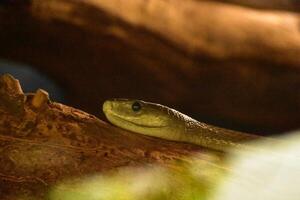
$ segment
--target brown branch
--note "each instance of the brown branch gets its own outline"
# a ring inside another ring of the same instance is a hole
[[[300,54],[300,40],[299,15],[292,13],[254,10],[225,4],[203,1],[188,0],[184,1],[178,0],[165,1],[157,0],[148,1],[138,0],[132,0],[130,4],[126,1],[110,0],[92,0],[76,3],[72,1],[61,1],[57,0],[45,1],[33,0],[32,12],[45,18],[52,19],[58,18],[78,25],[87,27],[96,24],[90,17],[79,15],[79,17],[73,16],[83,4],[95,7],[121,19],[128,23],[154,32],[193,55],[197,56],[201,56],[205,55],[219,60],[238,59],[262,60],[278,64],[284,64],[289,66],[300,67],[300,62],[297,56]],[[127,36],[116,30],[110,30],[122,38]]]
[[[14,194],[18,196],[22,195],[25,191],[32,193],[33,196],[40,196],[49,190],[51,186],[61,180],[75,177],[79,178],[99,172],[102,172],[123,166],[134,166],[151,163],[171,164],[172,160],[180,159],[184,156],[200,151],[202,148],[191,145],[170,142],[142,136],[124,131],[108,124],[87,113],[81,111],[77,109],[53,102],[49,100],[46,92],[40,90],[33,94],[24,95],[21,91],[18,81],[9,75],[0,76],[0,92],[2,97],[0,101],[0,191],[1,200]],[[15,106],[23,110],[22,114],[15,112]],[[24,100],[22,106],[20,106],[20,97]],[[10,105],[16,105],[14,106],[6,107],[8,100]],[[43,186],[39,183],[43,181]],[[37,189],[41,187],[45,189]]]

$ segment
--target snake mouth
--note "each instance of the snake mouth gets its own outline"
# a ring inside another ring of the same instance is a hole
[[[106,114],[108,118],[113,119],[113,120],[111,121],[116,122],[114,121],[121,122],[121,124],[127,124],[136,126],[146,128],[162,128],[168,126],[166,125],[148,125],[132,122],[134,121],[127,120],[116,114],[112,112],[107,112]]]

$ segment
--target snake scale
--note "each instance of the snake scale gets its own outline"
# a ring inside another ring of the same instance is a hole
[[[191,143],[215,150],[220,151],[226,151],[230,148],[238,148],[240,149],[249,148],[249,144],[246,142],[262,138],[261,136],[254,135],[217,127],[200,122],[186,115],[166,106],[154,103],[146,102],[141,100],[121,99],[112,99],[104,102],[103,107],[103,111],[108,120],[113,124],[124,129],[141,134],[165,139],[175,141]]]

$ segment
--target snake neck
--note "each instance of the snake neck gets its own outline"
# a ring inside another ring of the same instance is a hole
[[[247,149],[251,148],[248,142],[254,140],[261,138],[261,136],[253,135],[246,133],[221,128],[203,123],[195,120],[191,118],[185,120],[185,136],[184,140],[187,142],[196,144],[201,146],[220,151],[225,151],[230,148]]]
[[[262,136],[259,136],[250,134],[217,127],[215,126],[200,122],[184,114],[173,109],[168,109],[168,115],[172,118],[176,118],[176,124],[181,124],[181,126],[176,128],[179,133],[179,139],[174,139],[176,140],[190,143],[202,146],[207,148],[216,150],[221,151],[227,151],[227,149],[250,149],[252,148],[248,142],[254,140],[262,138]],[[173,135],[171,134],[164,134],[167,135]]]

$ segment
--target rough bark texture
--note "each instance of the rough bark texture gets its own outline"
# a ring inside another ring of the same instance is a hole
[[[75,177],[79,179],[88,175],[113,169],[124,166],[135,166],[148,163],[152,163],[171,164],[172,160],[180,159],[184,156],[193,154],[202,148],[191,145],[164,141],[129,133],[123,130],[115,128],[108,124],[87,113],[81,111],[49,100],[47,92],[40,90],[33,94],[24,95],[17,80],[8,75],[0,76],[0,92],[1,96],[0,101],[0,199],[34,199],[35,197],[39,199],[45,198],[50,189],[53,185],[61,180]]]

